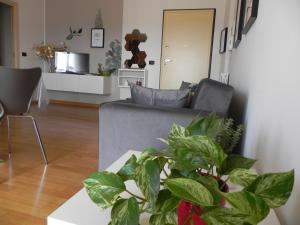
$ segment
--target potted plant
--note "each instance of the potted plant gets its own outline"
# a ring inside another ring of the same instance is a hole
[[[254,165],[255,160],[236,155],[229,154],[237,143],[243,127],[234,128],[232,119],[219,119],[214,113],[206,117],[198,117],[185,128],[181,126],[174,124],[167,139],[162,141],[167,144],[167,149],[161,152],[151,149],[146,149],[138,160],[134,154],[117,173],[101,171],[91,175],[83,182],[91,199],[100,207],[104,209],[112,207],[110,225],[138,225],[141,213],[150,213],[149,221],[150,225],[187,225],[192,224],[221,225],[255,225],[267,217],[271,208],[277,208],[285,204],[289,197],[293,188],[294,178],[294,171],[282,173],[271,173],[259,175],[249,169]],[[137,195],[129,191],[124,184],[134,181],[143,195]],[[228,182],[240,187],[240,191],[230,192],[225,192]],[[129,197],[124,197],[125,192]]]
[[[121,67],[121,45],[120,41],[116,40],[110,43],[110,49],[106,52],[105,57],[106,55],[105,67],[103,67],[101,63],[98,63],[97,75],[102,76],[111,76],[115,71]]]

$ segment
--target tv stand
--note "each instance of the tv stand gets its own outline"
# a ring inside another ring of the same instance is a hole
[[[45,86],[47,90],[57,91],[70,92],[90,94],[94,94],[103,95],[111,94],[111,77],[97,76],[89,74],[84,75],[65,73],[43,73],[42,75]]]

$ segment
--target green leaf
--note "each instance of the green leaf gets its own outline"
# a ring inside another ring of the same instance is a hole
[[[200,117],[196,118],[188,125],[187,129],[190,133],[192,135],[196,135],[207,136],[211,138],[215,138],[221,126],[223,120],[219,118],[218,117],[215,113],[211,113],[206,117]]]
[[[162,213],[167,213],[176,209],[181,199],[178,198],[172,195],[172,194],[169,190],[165,189],[163,190],[161,190],[158,195],[158,198],[155,204],[155,208],[154,212],[157,214]]]
[[[229,174],[230,182],[231,182],[235,184],[239,185],[243,187],[246,187],[250,185],[258,176],[258,175],[253,172],[252,172],[247,169],[235,169]]]
[[[135,179],[138,186],[141,190],[146,199],[149,201],[153,207],[158,196],[158,194],[160,190],[160,168],[153,160],[149,159],[137,168]]]
[[[193,152],[186,148],[178,148],[174,150],[173,154],[173,158],[175,163],[173,168],[176,169],[186,171],[193,171],[199,168],[207,169],[209,168],[207,162],[201,157],[199,153],[197,153]]]
[[[86,179],[84,180],[84,184],[86,189],[89,196],[92,200],[95,203],[100,207],[105,209],[106,208],[111,207],[115,202],[121,193],[126,190],[125,184],[124,183],[122,179],[117,175],[113,173],[102,171],[103,172],[98,172],[91,175]]]
[[[132,197],[128,199],[121,199],[116,202],[112,209],[111,213],[111,217],[112,219],[110,224],[113,225],[138,225],[139,223],[139,206],[137,200],[133,197]]]
[[[213,142],[209,137],[205,136],[192,136],[188,137],[178,137],[171,140],[169,140],[170,146],[174,149],[187,149],[197,155],[198,155],[209,164],[214,165],[218,168],[220,167],[227,156],[221,147]]]
[[[244,156],[236,155],[231,154],[233,155],[228,155],[228,156],[223,162],[221,167],[218,171],[220,175],[227,175],[232,171],[235,169],[241,168],[245,169],[249,169],[255,164],[256,160],[243,157]]]
[[[245,189],[246,191],[251,192],[262,198],[271,208],[277,208],[285,204],[290,196],[293,189],[294,181],[294,170],[284,173],[271,173],[262,175],[257,178],[250,186]]]
[[[157,157],[154,159],[155,163],[159,166],[160,172],[163,170],[168,160],[167,158],[158,156],[159,157]]]
[[[209,191],[208,189],[207,189],[201,184],[191,179],[181,178],[176,178],[172,179],[167,179],[164,186],[176,196],[190,202],[203,206],[212,206],[214,201],[213,197]]]
[[[199,182],[208,189],[211,193],[214,199],[214,201],[213,205],[219,205],[220,200],[221,202],[222,197],[219,193],[219,184],[217,180],[214,177],[210,176],[200,175],[199,173],[195,172],[191,174],[188,177],[194,180]]]
[[[248,222],[252,224],[256,224],[263,220],[269,213],[270,209],[269,207],[264,200],[257,196],[252,193],[244,191],[239,192],[227,193],[222,193],[222,195],[233,208],[238,212],[250,218],[247,222]]]
[[[150,218],[149,223],[151,225],[177,225],[177,223],[178,219],[176,210],[173,210],[173,211],[166,213],[157,214],[153,214]]]
[[[193,176],[191,176],[191,178],[199,182],[209,189],[213,188],[218,190],[219,189],[219,185],[216,179],[210,176],[205,176],[198,174],[193,174]]]
[[[206,213],[201,217],[205,222],[206,225],[245,225],[247,220],[248,222],[249,220],[249,216],[246,215],[241,213],[234,209],[230,208],[219,207]]]
[[[132,155],[131,157],[119,171],[117,174],[125,181],[129,180],[134,179],[135,172],[137,167],[138,167],[136,155]]]
[[[213,177],[209,175],[204,175],[194,171],[195,172],[187,172],[174,169],[172,169],[169,178],[187,178],[192,179],[198,182],[199,182],[207,188],[209,189],[213,188],[218,190],[219,189],[219,185],[217,180]]]
[[[154,148],[148,148],[144,149],[144,150],[137,162],[139,163],[137,164],[141,164],[146,161],[146,160],[150,158],[154,158],[154,154],[158,151]]]
[[[170,133],[168,138],[170,139],[174,137],[186,137],[190,135],[189,131],[185,128],[177,124],[173,124],[171,128]]]

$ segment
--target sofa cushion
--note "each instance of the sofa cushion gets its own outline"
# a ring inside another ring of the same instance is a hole
[[[191,107],[193,109],[206,111],[219,113],[223,115],[226,115],[230,105],[234,90],[232,86],[213,80],[209,79],[203,79],[199,84],[199,85],[195,94],[195,95],[192,100]]]
[[[148,88],[142,87],[131,83],[130,86],[131,92],[131,96],[134,103],[143,105],[162,106],[176,108],[183,108],[186,104],[188,100],[190,90],[189,89],[181,90],[163,90]]]

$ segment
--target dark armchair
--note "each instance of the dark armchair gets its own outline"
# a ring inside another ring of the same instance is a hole
[[[0,115],[5,113],[7,119],[8,131],[8,140],[9,154],[13,153],[12,152],[11,145],[11,119],[16,117],[27,118],[31,120],[35,129],[36,134],[37,138],[41,151],[45,164],[48,164],[47,156],[41,139],[37,124],[35,120],[31,115],[27,114],[29,111],[33,94],[38,84],[41,77],[41,68],[25,69],[16,69],[4,67],[0,66],[0,101],[2,105],[0,108]]]

